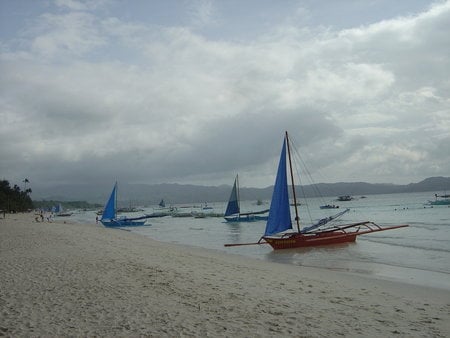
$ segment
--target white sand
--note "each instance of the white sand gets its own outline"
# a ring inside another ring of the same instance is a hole
[[[0,219],[0,336],[97,336],[212,337],[334,337],[338,336],[363,337],[450,337],[450,291],[425,288],[355,276],[324,270],[292,266],[255,260],[239,256],[157,242],[129,232],[88,225],[55,223],[36,223],[32,214],[8,215],[6,220]]]

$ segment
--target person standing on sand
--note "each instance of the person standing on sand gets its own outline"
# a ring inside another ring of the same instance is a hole
[[[49,223],[53,222],[52,221],[53,214],[51,212],[47,212],[49,213],[46,213],[46,218]]]

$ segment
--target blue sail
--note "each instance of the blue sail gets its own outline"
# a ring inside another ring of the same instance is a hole
[[[240,212],[239,203],[238,199],[237,188],[237,176],[234,183],[234,184],[228,203],[226,211],[224,216],[228,216],[241,213]]]
[[[116,182],[106,205],[105,206],[101,220],[102,219],[114,219],[116,214],[116,198],[117,182]]]
[[[286,140],[284,140],[277,173],[269,214],[264,235],[266,236],[278,233],[292,228],[292,225],[290,212],[288,188],[287,180],[286,161]]]

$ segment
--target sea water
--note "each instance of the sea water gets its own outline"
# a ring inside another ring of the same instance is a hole
[[[332,199],[310,199],[306,205],[304,200],[298,209],[302,226],[306,226],[312,222],[334,214],[346,208],[351,209],[338,220],[342,223],[371,221],[384,226],[409,224],[409,227],[358,236],[356,243],[317,247],[274,251],[269,245],[257,245],[224,247],[224,243],[248,243],[257,242],[264,232],[266,221],[234,223],[228,223],[221,217],[209,217],[201,218],[168,216],[148,219],[150,226],[138,227],[127,227],[127,230],[161,241],[212,249],[227,253],[238,254],[264,260],[300,266],[307,266],[342,271],[355,274],[371,275],[379,278],[446,289],[450,291],[450,206],[432,206],[426,203],[433,199],[434,193],[412,193],[408,194],[368,195],[364,198],[357,196],[350,202],[338,202]],[[197,207],[179,208],[179,212],[188,212],[223,213],[227,203],[207,203],[214,209],[203,210]],[[269,208],[269,200],[262,205],[256,205],[256,201],[246,201],[241,203],[241,211],[255,211]],[[95,223],[95,213],[91,212],[73,214],[72,219],[80,222]],[[319,209],[322,204],[339,204],[339,209]],[[151,213],[154,209],[148,208],[143,213]]]

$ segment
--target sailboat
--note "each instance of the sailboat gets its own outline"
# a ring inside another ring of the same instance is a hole
[[[125,216],[118,218],[117,215],[117,181],[114,186],[110,196],[105,206],[102,216],[100,220],[103,225],[107,227],[113,227],[136,226],[140,226],[145,225],[147,216],[136,217],[134,218],[129,218]]]
[[[323,219],[311,226],[300,229],[299,215],[297,206],[294,179],[292,168],[289,137],[286,131],[284,139],[270,208],[269,215],[264,234],[257,243],[230,244],[225,244],[225,246],[230,246],[260,244],[270,244],[274,250],[329,245],[343,243],[354,242],[359,235],[405,227],[409,225],[399,225],[386,227],[382,227],[371,221],[367,221],[336,226],[326,226],[329,222],[345,213],[348,209],[334,216]],[[294,201],[296,231],[293,230],[289,198],[289,191],[287,175],[287,161],[289,164],[289,168],[292,187],[292,193]]]
[[[225,212],[224,217],[227,222],[250,222],[264,220],[268,219],[268,215],[262,215],[269,212],[269,209],[264,210],[255,212],[241,213],[240,208],[239,182],[238,175],[237,174],[234,183],[227,206],[227,208]]]
[[[63,212],[63,208],[60,202],[59,204],[54,207],[52,211],[55,213],[55,216],[62,217],[68,217],[72,215],[74,213],[70,212]]]

